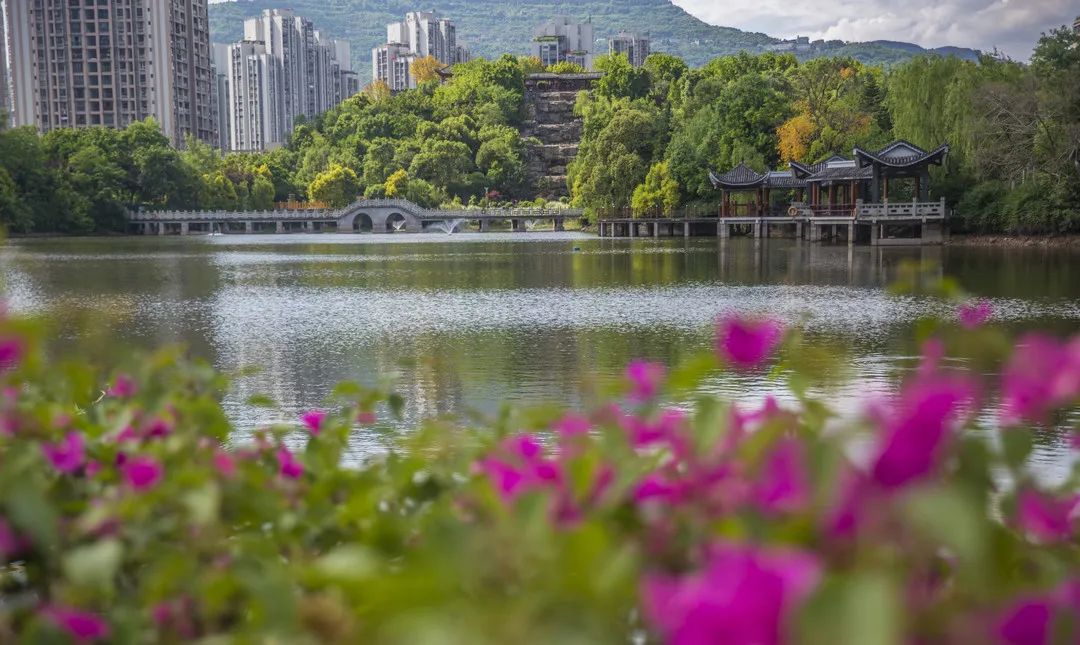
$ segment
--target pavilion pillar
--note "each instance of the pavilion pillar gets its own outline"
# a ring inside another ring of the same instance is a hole
[[[883,181],[884,185],[883,196],[883,200],[887,202],[889,195],[889,177],[884,177]]]
[[[879,166],[875,163],[872,167],[871,198],[871,203],[880,203],[882,198],[881,191],[881,183],[882,179]]]

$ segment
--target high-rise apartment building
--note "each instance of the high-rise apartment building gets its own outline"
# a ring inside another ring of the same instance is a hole
[[[387,44],[372,49],[372,80],[385,82],[394,92],[415,87],[416,83],[410,72],[411,64],[415,59],[431,56],[447,66],[468,61],[471,57],[466,47],[457,41],[456,27],[453,22],[432,12],[409,12],[404,21],[387,24]]]
[[[211,46],[213,70],[215,75],[214,94],[214,120],[218,135],[214,146],[226,152],[231,149],[230,141],[231,137],[229,122],[229,97],[228,80],[231,67],[229,46],[215,43]]]
[[[577,64],[590,71],[593,66],[595,39],[592,22],[575,23],[565,16],[559,16],[535,29],[533,44],[533,55],[539,58],[545,67],[564,62]]]
[[[609,53],[613,55],[625,55],[633,67],[638,67],[644,65],[645,59],[649,56],[651,47],[649,34],[642,35],[634,33],[621,32],[609,40]]]
[[[10,127],[13,122],[13,107],[11,103],[11,94],[9,68],[7,62],[7,43],[5,23],[6,12],[1,1],[0,4],[0,130]]]
[[[286,139],[298,117],[313,117],[333,107],[359,90],[358,80],[352,71],[348,44],[331,39],[315,29],[310,21],[289,10],[265,10],[261,16],[244,21],[244,40],[229,47],[228,78],[229,149],[241,151],[263,150],[281,145]]]
[[[94,126],[124,127],[133,122],[153,116],[173,143],[179,145],[189,135],[212,144],[216,137],[213,110],[213,72],[211,67],[207,0],[2,0],[10,93],[9,101],[15,125],[33,125],[43,132],[58,128]]]
[[[1077,17],[1073,24],[1073,31],[1076,33],[1080,34],[1080,17]]]

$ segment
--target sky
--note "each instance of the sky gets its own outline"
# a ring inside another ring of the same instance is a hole
[[[854,41],[893,40],[916,43],[925,47],[952,45],[990,51],[997,48],[1017,60],[1027,60],[1041,32],[1072,22],[1080,13],[1080,0],[674,0],[675,4],[706,22],[786,38],[797,36]]]

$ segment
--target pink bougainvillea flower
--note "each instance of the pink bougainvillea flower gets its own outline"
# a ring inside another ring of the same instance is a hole
[[[26,548],[27,544],[16,532],[4,518],[0,517],[0,560],[4,560],[20,554]]]
[[[718,354],[722,359],[738,368],[748,369],[758,367],[772,355],[782,339],[783,327],[779,322],[771,320],[755,321],[738,317],[729,317],[718,321],[717,328],[716,349]]]
[[[922,378],[906,387],[893,408],[883,421],[883,433],[872,473],[873,481],[887,489],[895,489],[928,475],[938,464],[949,442],[953,424],[960,418],[961,414],[974,400],[975,388],[969,381],[957,377]]]
[[[360,411],[357,415],[357,422],[362,425],[374,425],[377,421],[377,417],[375,413],[370,411]]]
[[[631,383],[630,399],[639,402],[645,402],[654,398],[659,391],[660,386],[666,375],[666,368],[662,364],[640,360],[634,360],[626,367],[625,377]]]
[[[152,489],[160,482],[164,474],[164,468],[157,460],[148,456],[135,456],[126,461],[121,468],[122,475],[126,483],[137,492],[142,492]]]
[[[108,638],[110,633],[109,624],[97,615],[75,609],[58,606],[51,606],[42,610],[42,615],[59,628],[65,632],[78,643],[87,643]]]
[[[633,489],[632,496],[634,503],[639,505],[654,501],[677,504],[683,501],[686,491],[681,482],[675,482],[657,473],[652,473],[644,477]]]
[[[116,443],[135,442],[139,441],[139,436],[135,429],[129,425],[121,429],[119,433],[117,433],[115,439]]]
[[[146,428],[143,433],[146,438],[153,439],[168,437],[172,431],[172,426],[165,420],[158,418],[151,422]]]
[[[1075,521],[1073,514],[1080,504],[1080,496],[1075,496],[1069,500],[1059,500],[1030,489],[1025,489],[1019,493],[1017,500],[1017,522],[1022,531],[1033,539],[1048,543],[1069,540],[1074,532],[1073,528]]]
[[[984,325],[991,317],[993,313],[993,308],[990,302],[984,299],[980,299],[975,301],[966,303],[960,306],[958,310],[958,316],[961,326],[968,330],[974,330]]]
[[[1002,376],[1002,422],[1006,425],[1014,425],[1024,422],[1042,423],[1056,407],[1070,403],[1080,395],[1080,336],[1066,345],[1052,337],[1040,334],[1031,334],[1021,338]]]
[[[821,568],[815,557],[799,552],[768,551],[746,546],[723,546],[714,549],[702,571],[684,576],[651,575],[646,578],[642,594],[645,616],[669,645],[698,645],[706,643],[723,643],[727,645],[775,645],[786,641],[788,622],[801,603],[817,585],[821,575]]]
[[[801,442],[793,438],[787,438],[779,441],[766,459],[755,492],[756,501],[763,510],[772,513],[782,513],[798,511],[808,503],[810,496],[810,487],[806,464],[805,448]]]
[[[543,447],[535,437],[526,433],[505,439],[491,455],[475,464],[478,471],[488,476],[502,500],[508,503],[515,501],[519,496],[538,489],[560,490],[563,482],[562,468],[560,464],[545,457]]]
[[[321,432],[324,421],[328,415],[325,411],[317,410],[311,410],[302,415],[302,419],[303,423],[313,436],[318,436]]]
[[[218,473],[227,479],[233,478],[236,473],[236,463],[232,456],[223,450],[218,450],[214,453],[213,462],[214,467]]]
[[[25,345],[23,339],[12,337],[0,338],[0,371],[6,371],[15,368],[23,359],[25,352]]]
[[[91,479],[97,476],[101,471],[103,467],[101,463],[97,461],[89,461],[86,465],[84,472],[85,476]]]
[[[69,432],[61,442],[54,444],[42,444],[42,449],[46,457],[57,471],[68,474],[76,472],[85,462],[85,450],[83,436],[76,432]]]
[[[108,396],[119,398],[129,398],[135,395],[137,389],[134,380],[128,376],[123,374],[119,374],[107,391]]]
[[[574,414],[567,414],[556,422],[552,428],[562,437],[567,438],[587,435],[592,425],[591,421],[587,418],[583,416]]]
[[[997,627],[998,637],[1002,643],[1009,645],[1050,645],[1050,628],[1053,609],[1048,599],[1038,598],[1031,598],[1019,602],[1009,609]]]
[[[277,451],[276,455],[279,466],[279,474],[286,479],[298,479],[304,475],[304,466],[285,446],[281,446]]]
[[[631,443],[637,448],[647,448],[660,443],[678,443],[677,437],[685,420],[685,414],[681,411],[673,409],[663,410],[656,418],[646,418],[634,415],[622,415],[619,419],[619,424],[627,434]]]

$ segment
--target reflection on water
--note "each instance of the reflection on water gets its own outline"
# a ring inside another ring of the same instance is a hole
[[[840,407],[853,408],[859,396],[890,391],[918,353],[910,340],[914,321],[931,314],[950,315],[951,309],[929,298],[889,297],[883,290],[906,258],[936,263],[973,293],[992,299],[999,319],[1018,328],[1041,326],[1065,332],[1077,330],[1080,319],[1080,256],[1066,251],[940,248],[880,248],[814,245],[784,240],[610,240],[572,234],[387,235],[308,235],[50,240],[24,240],[9,244],[2,256],[6,289],[16,309],[103,312],[110,336],[143,347],[180,342],[226,371],[255,365],[263,371],[240,379],[225,404],[238,425],[245,428],[291,418],[319,403],[341,379],[373,384],[382,375],[395,374],[408,403],[405,427],[426,416],[495,412],[500,401],[578,402],[583,384],[615,379],[629,358],[644,357],[671,362],[710,345],[712,320],[727,312],[767,313],[804,326],[814,338],[844,346],[851,357],[837,395]],[[724,375],[704,387],[743,401],[782,391],[762,375]],[[250,407],[244,402],[254,393],[270,394],[282,405],[279,412]],[[379,447],[377,437],[357,436],[357,454]],[[1062,455],[1060,437],[1047,439],[1045,459]]]

